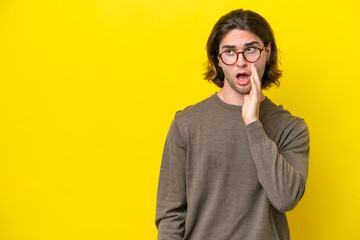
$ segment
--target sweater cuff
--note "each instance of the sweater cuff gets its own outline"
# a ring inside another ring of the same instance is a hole
[[[249,142],[250,145],[256,144],[267,140],[268,138],[263,128],[263,127],[262,123],[258,120],[249,124],[245,127]]]

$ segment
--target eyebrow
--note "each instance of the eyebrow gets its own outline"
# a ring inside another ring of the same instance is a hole
[[[249,46],[254,45],[256,44],[260,46],[260,43],[256,41],[252,41],[254,42],[246,43],[245,46]]]
[[[245,47],[257,44],[258,45],[260,46],[260,43],[256,41],[251,41],[253,42],[245,43],[244,45]],[[234,45],[225,45],[221,48],[225,49],[223,48],[230,49],[234,49],[237,47]]]

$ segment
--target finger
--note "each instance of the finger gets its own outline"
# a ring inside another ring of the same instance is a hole
[[[254,82],[255,82],[253,86],[256,86],[256,94],[259,95],[260,95],[261,91],[261,82],[258,75],[257,69],[254,63],[253,65],[252,63],[251,68],[252,76],[254,76]]]
[[[251,76],[250,78],[251,82],[251,86],[252,86],[250,95],[252,93],[254,93],[254,95],[257,95],[258,89],[258,85],[257,87],[256,81],[254,76]]]
[[[261,89],[261,85],[257,70],[257,69],[254,63],[253,64],[252,62],[251,67],[252,76],[254,76],[254,78],[256,85],[259,90]]]
[[[259,87],[257,82],[257,78],[258,78],[256,69],[253,63],[251,65],[251,69],[252,75],[250,76],[252,88],[252,92],[253,91],[255,95],[257,95]]]

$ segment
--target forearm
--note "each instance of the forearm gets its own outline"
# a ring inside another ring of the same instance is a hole
[[[176,173],[171,173],[174,171],[170,168],[169,170],[165,165],[166,165],[163,161],[163,165],[161,170],[160,175],[158,190],[156,212],[156,217],[155,222],[158,229],[158,240],[179,240],[183,238],[185,231],[185,220],[187,207],[186,206],[185,188]]]
[[[186,205],[181,202],[170,202],[165,199],[160,199],[158,198],[156,218],[155,222],[158,229],[158,240],[180,240],[184,237],[185,229]]]
[[[305,133],[299,140],[295,139],[293,145],[289,147],[290,150],[280,153],[277,146],[266,134],[260,121],[256,121],[247,126],[247,132],[252,155],[257,171],[259,180],[273,206],[282,212],[289,211],[295,207],[300,200],[305,190],[305,187],[307,176],[308,150]]]
[[[185,233],[185,220],[187,208],[185,176],[186,168],[186,148],[184,143],[181,139],[181,135],[175,121],[172,122],[164,148],[160,173],[158,188],[156,212],[156,217],[155,222],[158,229],[158,240],[181,240]]]

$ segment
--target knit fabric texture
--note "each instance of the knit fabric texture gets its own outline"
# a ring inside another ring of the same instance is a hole
[[[158,240],[233,240],[290,239],[289,228],[285,212],[292,210],[303,196],[308,173],[309,151],[309,133],[307,125],[303,119],[293,116],[281,106],[277,106],[267,97],[260,104],[259,120],[245,126],[242,117],[242,107],[225,103],[215,93],[204,101],[177,112],[169,130],[163,153],[158,188],[156,216],[155,222],[158,229]]]

